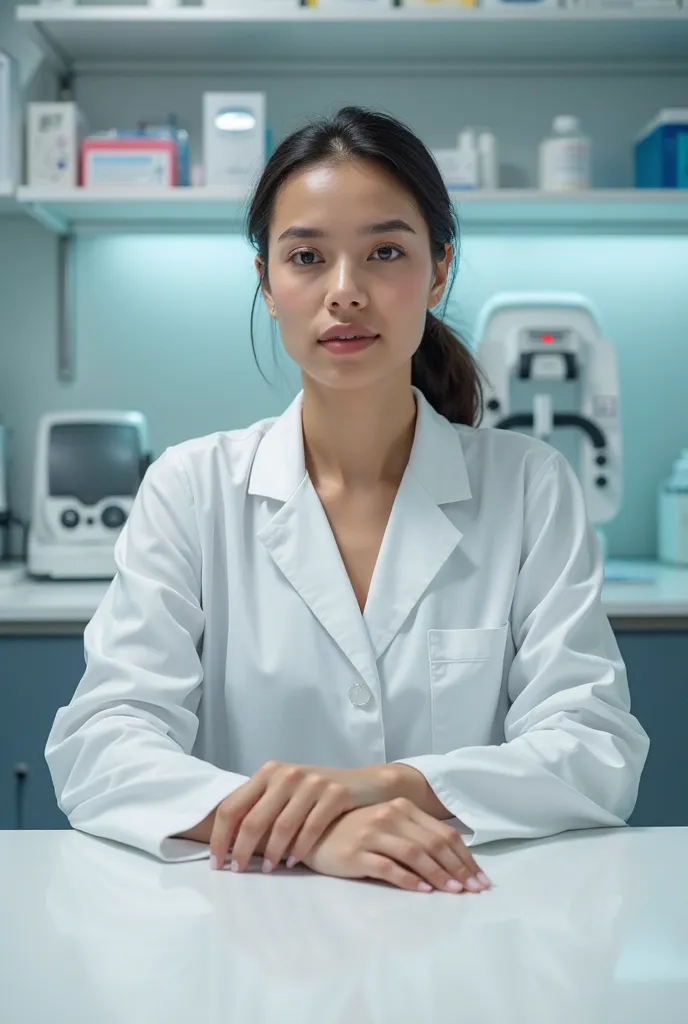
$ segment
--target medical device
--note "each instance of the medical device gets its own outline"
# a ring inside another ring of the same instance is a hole
[[[114,546],[130,511],[141,481],[152,459],[149,449],[147,423],[144,416],[137,412],[85,412],[48,413],[39,420],[32,511],[28,550],[28,570],[30,575],[66,579],[109,579],[115,575]]]
[[[485,389],[485,408],[482,426],[527,431],[557,447],[566,456],[580,479],[589,519],[596,524],[609,521],[618,513],[622,498],[622,446],[619,401],[619,380],[616,353],[612,342],[602,338],[597,317],[591,304],[582,295],[551,293],[498,294],[482,309],[477,330],[477,358],[488,379]]]
[[[270,137],[266,121],[266,94],[257,92],[237,92],[233,93],[204,93],[203,98],[203,152],[205,185],[223,187],[241,199],[248,194],[265,164]]]

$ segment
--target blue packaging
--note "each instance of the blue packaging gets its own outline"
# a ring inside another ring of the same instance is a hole
[[[656,118],[648,125],[635,144],[635,185],[639,188],[688,188],[688,109],[662,110]]]

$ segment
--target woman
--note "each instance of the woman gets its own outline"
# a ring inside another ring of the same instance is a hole
[[[59,710],[45,750],[60,805],[74,828],[129,844],[172,862],[210,855],[212,866],[244,870],[257,852],[268,872],[283,859],[332,875],[383,879],[404,889],[478,892],[490,885],[468,849],[488,840],[537,837],[582,827],[622,825],[633,809],[649,740],[631,712],[625,668],[600,600],[603,566],[576,477],[557,450],[523,434],[475,428],[483,398],[475,364],[454,334],[430,312],[443,297],[454,258],[456,227],[450,198],[428,150],[406,127],[389,117],[351,106],[296,131],[277,148],[257,185],[248,217],[261,293],[303,378],[303,390],[281,417],[169,447],[150,468],[116,547],[117,575],[85,633],[86,671],[69,706]]]

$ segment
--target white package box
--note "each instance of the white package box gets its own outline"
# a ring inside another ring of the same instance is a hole
[[[28,159],[27,182],[29,186],[40,187],[44,186],[74,188],[79,184],[79,150],[82,131],[82,119],[77,105],[72,102],[28,103],[27,120],[27,155]]]
[[[460,189],[476,189],[479,185],[479,168],[476,154],[471,154],[457,148],[452,149],[444,149],[432,150],[432,155],[442,175],[447,190]]]
[[[266,157],[266,94],[257,92],[231,93],[205,93],[203,98],[204,114],[204,126],[203,135],[205,182],[207,186],[223,187],[241,199],[248,194],[265,165]]]
[[[21,170],[21,125],[19,79],[18,69],[15,61],[7,54],[0,52],[0,192],[12,192],[20,182]]]

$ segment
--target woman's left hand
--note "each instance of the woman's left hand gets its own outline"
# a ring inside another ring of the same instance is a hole
[[[331,824],[342,815],[353,809],[382,802],[392,797],[395,777],[394,765],[384,764],[352,769],[341,769],[268,761],[250,779],[221,802],[216,809],[210,842],[210,853],[215,857],[219,870],[223,867],[228,851],[232,847],[232,870],[245,870],[263,838],[264,871],[270,871],[290,851],[288,866],[293,866],[309,854]]]

